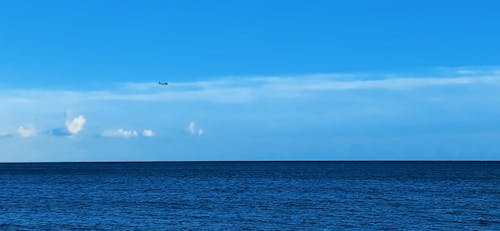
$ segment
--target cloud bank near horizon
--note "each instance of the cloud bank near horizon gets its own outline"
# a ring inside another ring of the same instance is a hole
[[[194,158],[200,153],[231,153],[237,153],[246,150],[256,158],[267,159],[266,153],[283,153],[283,157],[294,158],[293,153],[319,153],[350,158],[345,152],[361,158],[367,150],[396,158],[411,153],[435,153],[444,152],[456,155],[476,147],[485,155],[499,154],[500,147],[494,137],[499,133],[500,99],[497,94],[500,89],[500,69],[462,69],[415,75],[405,74],[329,74],[290,76],[279,76],[227,77],[203,81],[181,82],[171,82],[168,87],[158,86],[157,82],[145,83],[126,83],[116,84],[105,90],[93,89],[67,90],[39,89],[13,89],[0,91],[0,143],[11,150],[18,151],[22,148],[49,146],[53,148],[40,154],[65,152],[57,149],[66,145],[74,149],[106,153],[135,153],[140,160],[142,153],[163,153],[162,159],[168,159],[175,151],[178,159],[191,158],[187,153],[192,153]],[[61,120],[61,112],[68,109],[79,113]],[[311,158],[319,158],[319,154],[312,154]],[[92,156],[88,159],[97,159],[101,157]],[[18,142],[30,143],[21,146]],[[70,137],[65,139],[55,137]]]

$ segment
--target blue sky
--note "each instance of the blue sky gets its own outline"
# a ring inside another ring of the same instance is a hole
[[[150,1],[5,1],[0,3],[0,161],[113,161],[136,160],[341,160],[500,159],[500,154],[500,58],[499,3],[492,1],[397,1],[186,1],[179,2]],[[157,86],[158,80],[170,82],[168,87]]]

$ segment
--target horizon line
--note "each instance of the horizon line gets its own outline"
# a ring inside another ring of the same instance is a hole
[[[9,164],[73,164],[77,163],[84,164],[110,164],[133,163],[203,163],[226,162],[289,162],[348,162],[500,162],[500,160],[451,160],[447,160],[441,159],[443,160],[180,160],[170,161],[156,160],[134,161],[29,161],[25,162],[21,161],[11,162],[0,162],[0,165]]]

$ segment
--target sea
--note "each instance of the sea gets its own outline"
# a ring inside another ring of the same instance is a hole
[[[344,161],[227,162],[167,162],[45,163],[0,163],[0,230],[500,230],[500,162],[432,161]]]

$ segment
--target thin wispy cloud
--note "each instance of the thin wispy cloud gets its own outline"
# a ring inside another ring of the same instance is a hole
[[[13,134],[12,133],[4,132],[0,132],[0,139],[3,138],[8,138],[13,137]]]
[[[32,90],[32,89],[4,91],[0,102],[13,103],[31,103],[39,101],[67,101],[72,102],[93,101],[199,101],[221,103],[244,103],[267,98],[280,98],[284,99],[301,97],[305,94],[312,94],[321,92],[378,89],[393,91],[409,90],[419,88],[464,86],[471,85],[500,85],[500,69],[487,68],[483,69],[470,69],[458,68],[453,71],[448,70],[423,75],[354,73],[350,74],[316,74],[285,76],[261,76],[239,77],[227,77],[204,81],[182,82],[171,82],[169,86],[160,86],[155,82],[133,83],[125,83],[121,85],[112,85],[106,90],[73,91],[51,90]],[[71,129],[74,131],[78,130],[78,124],[75,120]]]

